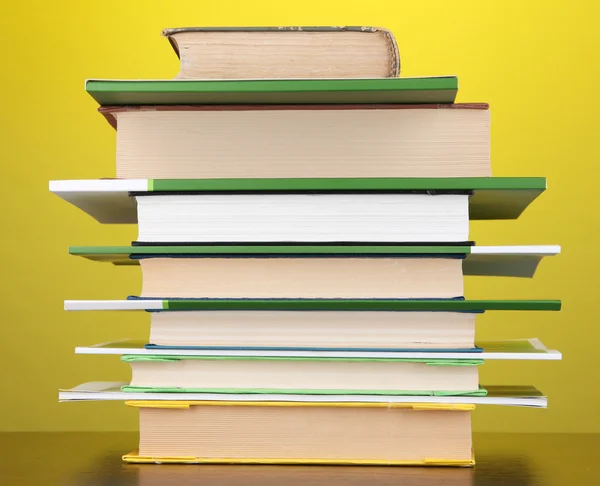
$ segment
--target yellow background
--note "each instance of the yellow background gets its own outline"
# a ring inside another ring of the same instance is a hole
[[[376,25],[390,28],[398,40],[404,76],[458,74],[461,83],[458,101],[491,103],[493,172],[497,176],[547,176],[550,189],[517,221],[472,223],[472,238],[480,244],[562,244],[563,255],[544,260],[534,280],[470,278],[467,283],[468,298],[562,298],[564,309],[561,313],[525,312],[490,312],[479,319],[478,339],[536,337],[565,353],[563,362],[491,362],[482,367],[482,382],[504,384],[535,384],[549,396],[549,410],[534,410],[503,407],[479,407],[474,418],[476,431],[600,432],[600,389],[597,385],[600,326],[597,321],[599,260],[598,179],[598,10],[596,2],[500,1],[294,1],[210,2],[180,0],[173,2],[106,0],[98,2],[74,1],[25,1],[8,3],[2,14],[1,145],[2,166],[1,209],[2,309],[0,369],[3,381],[0,393],[0,430],[136,430],[136,411],[119,403],[57,404],[57,389],[92,380],[127,380],[129,367],[112,356],[74,356],[73,347],[127,337],[145,339],[149,329],[145,313],[64,313],[62,299],[116,299],[139,292],[140,278],[136,268],[119,268],[67,256],[68,245],[127,244],[137,236],[134,226],[103,226],[47,192],[49,179],[83,179],[115,176],[115,133],[96,111],[96,103],[83,91],[84,78],[171,78],[178,71],[178,61],[160,32],[163,27],[235,25]]]

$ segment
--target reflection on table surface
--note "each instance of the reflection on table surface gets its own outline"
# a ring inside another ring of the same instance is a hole
[[[66,486],[101,485],[122,486],[126,485],[153,486],[171,485],[180,486],[198,485],[209,486],[301,485],[346,486],[368,485],[377,486],[414,486],[547,485],[596,485],[600,474],[600,434],[475,434],[476,464],[475,468],[318,466],[132,465],[121,463],[121,455],[137,446],[137,435],[133,433],[1,433],[0,438],[0,485],[57,485]]]

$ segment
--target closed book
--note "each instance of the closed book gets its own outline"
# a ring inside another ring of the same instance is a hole
[[[269,357],[265,356],[245,357],[202,355],[174,355],[124,355],[121,359],[131,365],[132,375],[130,384],[124,387],[124,391],[226,393],[333,395],[414,395],[483,396],[487,392],[479,387],[478,368],[484,361],[477,359],[465,359],[455,360],[427,358],[423,359],[373,358]]]
[[[143,280],[141,297],[194,298],[202,297],[215,298],[452,298],[464,295],[462,257],[437,257],[429,255],[422,258],[408,257],[387,257],[355,258],[333,257],[327,258],[299,257],[233,258],[229,257],[203,258],[168,257],[142,258],[140,262]]]
[[[369,78],[394,77],[399,75],[400,59],[396,42],[392,33],[386,29],[374,27],[349,26],[343,27],[321,27],[299,26],[295,27],[204,27],[170,28],[163,31],[180,59],[180,70],[177,79],[218,79]]]
[[[242,178],[354,178],[419,177],[490,177],[490,118],[487,104],[412,105],[390,104],[389,105],[221,105],[104,107],[100,109],[117,127],[117,178],[197,179]]]
[[[469,230],[469,193],[462,192],[457,194],[324,194],[218,194],[144,193],[136,195],[138,214],[138,244],[279,243],[423,243],[451,243],[468,244]]]
[[[465,312],[384,312],[319,311],[305,312],[264,311],[187,311],[183,312],[150,312],[150,344],[161,347],[183,347],[244,349],[365,350],[446,350],[450,349],[475,350],[475,325],[477,313]]]
[[[428,465],[469,466],[473,464],[471,429],[471,413],[474,405],[420,404],[327,403],[255,402],[236,403],[228,402],[203,402],[133,401],[126,404],[139,409],[140,429],[139,450],[124,456],[125,462],[152,463],[198,463],[313,464]]]

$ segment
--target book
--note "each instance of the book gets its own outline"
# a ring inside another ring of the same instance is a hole
[[[533,386],[520,386],[516,385],[502,386],[485,384],[481,386],[488,392],[486,396],[420,396],[398,395],[330,395],[269,394],[261,395],[261,401],[268,402],[277,402],[300,403],[308,402],[323,403],[377,403],[386,405],[401,403],[436,404],[459,404],[521,406],[540,408],[547,408],[547,398]],[[164,400],[168,402],[191,401],[206,401],[257,402],[256,394],[176,393],[138,392],[125,392],[120,389],[128,384],[124,382],[116,382],[98,381],[84,383],[69,389],[60,389],[59,394],[59,400],[63,402],[82,401],[151,401]]]
[[[479,387],[478,367],[484,361],[477,359],[448,360],[444,359],[372,358],[276,357],[244,357],[197,355],[122,355],[121,360],[130,364],[132,375],[130,383],[123,387],[123,391],[186,393],[190,392],[234,394],[238,393],[273,394],[294,394],[317,395],[323,394],[346,395],[431,395],[447,396],[486,395],[485,389]]]
[[[493,246],[473,245],[364,245],[306,245],[300,244],[278,245],[240,245],[183,245],[167,246],[161,245],[139,246],[83,246],[69,247],[69,254],[83,257],[91,261],[106,262],[116,265],[138,266],[141,260],[151,258],[225,258],[233,259],[250,258],[264,259],[269,258],[293,259],[304,258],[318,258],[325,262],[334,257],[348,262],[354,258],[460,258],[462,265],[462,271],[464,276],[495,276],[532,278],[543,257],[559,255],[561,248],[557,245]]]
[[[366,78],[397,77],[400,72],[400,58],[395,38],[389,30],[376,27],[347,26],[343,27],[325,27],[299,26],[295,27],[203,27],[169,28],[163,31],[180,60],[180,70],[176,79],[258,79],[281,78],[285,79],[304,78]]]
[[[218,311],[484,311],[489,310],[520,311],[560,311],[562,302],[558,300],[474,300],[452,299],[151,299],[131,296],[126,300],[64,300],[64,310],[74,311],[95,310],[117,310],[174,311],[189,310]]]
[[[443,194],[464,191],[469,192],[469,216],[471,220],[490,219],[516,219],[548,187],[544,177],[482,177],[478,178],[318,178],[284,179],[137,179],[64,180],[51,181],[49,185],[50,191],[88,214],[99,222],[107,224],[134,224],[138,222],[136,201],[129,193],[237,193],[260,194],[283,193],[309,193],[326,194],[368,192],[395,193],[418,192]]]
[[[110,262],[120,265],[139,264],[142,270],[142,296],[155,297],[342,297],[405,298],[424,297],[449,298],[463,295],[463,275],[489,275],[523,277],[533,277],[542,257],[559,254],[559,246],[499,247],[435,246],[418,246],[294,245],[292,249],[287,245],[265,245],[249,246],[244,244],[224,246],[193,246],[71,247],[68,253],[83,256],[91,260]]]
[[[490,156],[490,116],[487,104],[411,105],[372,105],[297,105],[257,106],[223,105],[102,107],[100,111],[117,125],[117,178],[168,178],[177,179],[198,178],[215,179],[219,178],[388,177],[491,177]]]
[[[367,349],[358,347],[296,348],[273,346],[263,346],[258,349],[251,347],[207,346],[163,346],[147,344],[143,341],[127,339],[88,346],[75,347],[75,354],[105,355],[166,356],[176,355],[181,356],[265,357],[300,358],[361,358],[365,359],[386,358],[414,359],[467,360],[475,359],[490,360],[502,360],[553,361],[562,359],[561,353],[553,349],[549,349],[537,338],[496,341],[484,341],[476,343],[476,348],[468,349],[451,349],[429,348],[395,349],[388,346],[376,349]]]
[[[464,295],[462,264],[461,258],[305,258],[198,258],[141,258],[142,284],[141,297],[208,298],[452,298]]]
[[[151,194],[136,195],[138,211],[138,236],[136,244],[143,244],[288,243],[382,243],[449,242],[467,244],[469,235],[468,194],[449,194],[439,195],[417,194],[256,194],[170,194]]]
[[[368,312],[321,311],[305,312],[256,311],[229,312],[225,311],[187,311],[183,312],[152,312],[148,349],[164,348],[180,350],[184,348],[266,350],[280,349],[291,350],[362,350],[375,351],[395,350],[399,351],[419,349],[477,351],[475,347],[475,322],[477,313],[467,312]]]
[[[191,401],[181,402],[130,401],[126,403],[139,409],[140,427],[139,452],[124,457],[126,462],[160,462],[164,457],[169,462],[198,463],[245,463],[362,464],[473,465],[470,414],[474,407],[468,404],[447,405],[391,404],[277,403],[260,402],[248,403],[217,402],[213,403]]]
[[[456,76],[437,76],[435,77],[411,77],[380,79],[336,79],[218,80],[122,80],[90,79],[85,82],[86,91],[102,106],[165,105],[267,105],[286,104],[290,105],[315,104],[386,104],[390,103],[407,104],[447,104],[454,103],[458,88],[458,80]]]

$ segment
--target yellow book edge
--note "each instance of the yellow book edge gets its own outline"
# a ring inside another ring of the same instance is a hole
[[[224,406],[251,407],[255,406],[266,407],[335,407],[358,408],[393,408],[419,410],[438,410],[461,411],[471,411],[475,409],[475,404],[456,404],[434,403],[380,403],[358,402],[275,402],[253,401],[175,401],[163,400],[159,401],[153,400],[136,400],[134,401],[126,401],[125,404],[132,407],[143,408],[178,409],[187,409],[193,406]]]
[[[144,464],[252,464],[275,465],[296,465],[300,464],[311,465],[361,465],[365,466],[369,465],[374,466],[441,466],[470,467],[475,464],[474,456],[468,459],[455,459],[427,458],[420,460],[399,460],[395,461],[383,460],[337,459],[321,459],[315,458],[293,459],[263,458],[223,458],[179,457],[166,457],[140,456],[137,450],[122,456],[123,461],[127,463]]]

